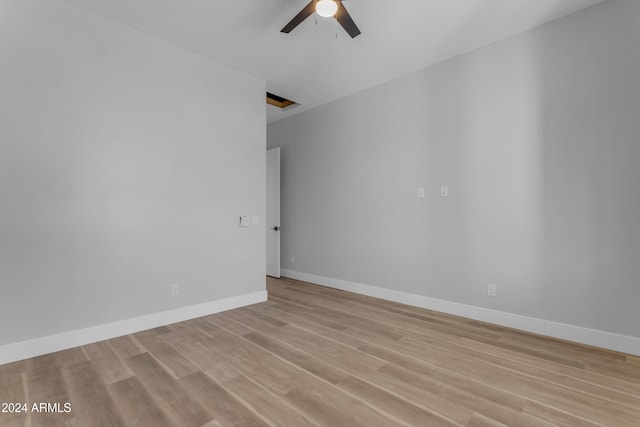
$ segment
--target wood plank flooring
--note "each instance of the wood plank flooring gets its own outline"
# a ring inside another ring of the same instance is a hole
[[[10,364],[0,367],[0,402],[27,403],[30,410],[33,403],[71,403],[71,411],[0,413],[0,427],[42,426],[313,427],[388,427],[393,426],[466,427],[597,427],[640,427],[640,358],[556,340],[408,306],[285,279],[268,279],[269,301],[255,305]]]

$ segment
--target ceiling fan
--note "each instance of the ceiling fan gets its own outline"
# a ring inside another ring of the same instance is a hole
[[[362,33],[353,20],[344,6],[342,0],[312,0],[280,31],[284,33],[289,33],[307,18],[315,12],[324,17],[329,17],[333,16],[349,35],[354,38]]]

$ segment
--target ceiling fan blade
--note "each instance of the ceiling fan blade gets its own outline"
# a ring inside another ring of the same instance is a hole
[[[341,0],[337,1],[338,5],[338,9],[335,15],[335,18],[350,36],[354,38],[362,33],[357,26],[344,6]]]
[[[296,27],[312,14],[315,12],[315,0],[313,0],[295,16],[281,31],[281,32],[285,33],[289,33]]]

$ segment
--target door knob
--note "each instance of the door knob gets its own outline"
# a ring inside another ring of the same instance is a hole
[[[280,229],[280,227],[278,226],[276,226],[272,228],[272,230],[277,231],[281,230]]]

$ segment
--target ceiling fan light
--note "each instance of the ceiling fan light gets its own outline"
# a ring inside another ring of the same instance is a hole
[[[335,0],[319,0],[316,4],[316,11],[320,16],[325,17],[330,17],[335,15],[337,11],[338,6]]]

